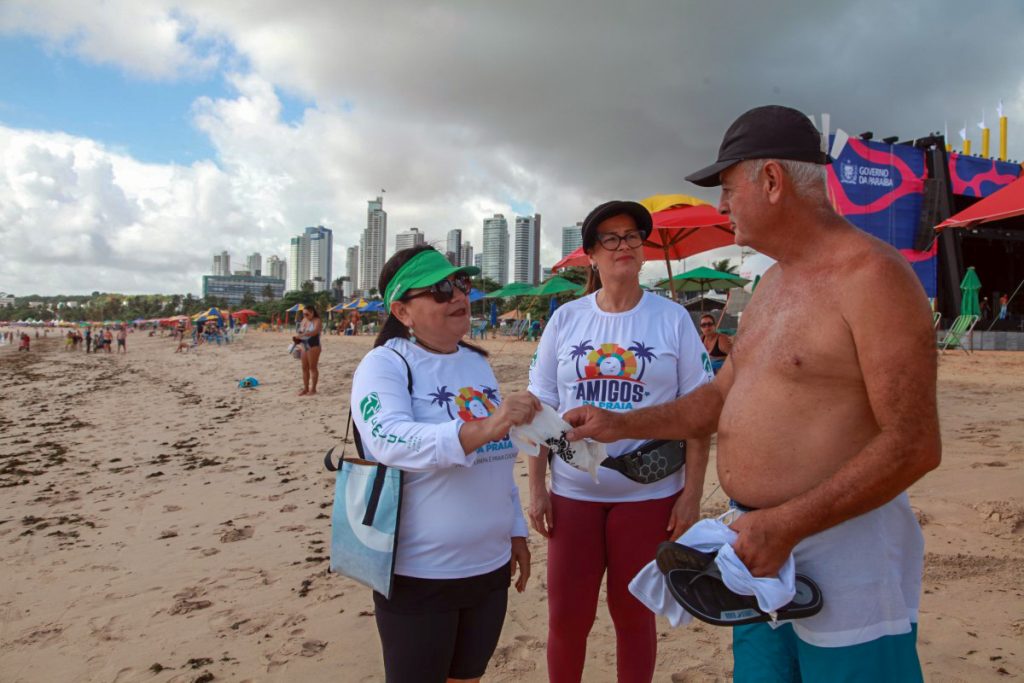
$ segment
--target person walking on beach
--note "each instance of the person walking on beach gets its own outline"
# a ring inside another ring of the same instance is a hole
[[[624,414],[584,406],[565,416],[574,427],[569,439],[677,438],[718,434],[717,461],[722,490],[736,503],[734,552],[755,577],[773,577],[792,552],[798,572],[820,585],[824,605],[820,613],[773,628],[767,622],[733,627],[735,681],[922,681],[916,648],[917,618],[923,567],[923,538],[905,489],[940,463],[941,449],[936,401],[936,357],[929,305],[922,288],[905,259],[890,246],[854,227],[834,211],[826,193],[825,164],[819,133],[804,113],[773,105],[746,112],[727,131],[716,163],[687,177],[701,186],[721,186],[720,212],[730,217],[738,245],[749,246],[778,260],[762,279],[742,318],[731,354],[713,383],[671,403]]]
[[[118,330],[116,338],[117,342],[117,349],[118,353],[127,353],[126,349],[127,329],[125,325],[122,325]]]
[[[503,626],[511,580],[518,569],[517,591],[524,591],[530,574],[530,554],[526,542],[527,528],[513,474],[517,450],[508,437],[510,427],[530,422],[541,404],[526,391],[502,397],[484,350],[462,341],[470,329],[469,279],[479,268],[452,266],[442,254],[427,245],[398,251],[384,265],[378,283],[389,315],[371,349],[354,372],[351,397],[352,415],[367,457],[406,471],[391,598],[374,591],[375,618],[382,645],[387,683],[438,683],[480,680],[493,653]]]
[[[998,313],[999,320],[1006,320],[1008,317],[1008,307],[1009,299],[1008,295],[1004,292],[999,298],[998,302],[1000,307],[999,314]]]
[[[655,667],[657,637],[655,616],[628,591],[628,582],[654,557],[659,543],[678,537],[698,520],[709,447],[708,439],[694,437],[683,446],[678,440],[661,448],[674,448],[677,461],[654,478],[639,480],[622,471],[601,467],[598,482],[558,457],[551,457],[551,490],[546,486],[547,453],[529,460],[531,526],[548,539],[548,677],[553,683],[578,682],[582,679],[588,637],[596,615],[602,580],[607,571],[607,604],[616,632],[618,681],[625,683],[652,681]],[[642,204],[615,200],[596,207],[583,221],[581,242],[590,260],[586,296],[557,308],[545,328],[530,373],[529,391],[559,412],[582,405],[600,405],[619,412],[670,401],[712,380],[711,370],[692,319],[682,306],[641,289],[639,276],[643,263],[643,242],[652,229],[651,215]],[[626,439],[609,444],[608,452],[618,462],[639,460],[652,450],[642,440]]]
[[[321,350],[321,343],[322,321],[314,305],[307,305],[303,310],[301,319],[297,326],[297,334],[293,338],[293,342],[301,344],[301,358],[303,389],[299,392],[299,396],[316,394],[318,379],[318,366]]]
[[[104,346],[107,354],[113,353],[112,345],[113,341],[113,334],[109,327],[104,329],[103,334]]]

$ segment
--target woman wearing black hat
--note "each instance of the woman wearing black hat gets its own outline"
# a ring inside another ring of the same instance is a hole
[[[390,597],[374,592],[376,622],[382,643],[386,680],[390,683],[442,683],[447,680],[479,680],[497,644],[505,616],[509,584],[515,568],[520,572],[515,588],[524,591],[530,570],[530,555],[526,544],[527,528],[512,472],[518,450],[506,436],[511,426],[530,422],[541,404],[526,391],[502,397],[484,351],[461,340],[470,329],[469,276],[480,271],[474,267],[454,267],[434,248],[422,246],[396,252],[383,267],[378,283],[389,315],[371,351],[362,359],[353,377],[351,405],[365,453],[377,461],[405,471],[394,580]]]
[[[558,457],[551,458],[551,490],[546,483],[547,458],[530,458],[530,521],[537,531],[548,538],[549,676],[554,683],[581,681],[586,651],[586,639],[594,621],[603,574],[607,571],[608,606],[616,631],[618,681],[651,681],[657,652],[654,615],[628,592],[628,582],[654,557],[659,543],[679,536],[697,520],[708,454],[707,441],[645,443],[626,439],[606,446],[613,462],[599,469],[598,482]],[[587,285],[588,295],[563,306],[553,314],[543,334],[530,375],[529,391],[561,413],[586,404],[622,412],[670,401],[711,380],[710,363],[690,317],[679,304],[642,290],[638,279],[644,260],[642,243],[653,227],[648,209],[635,202],[615,201],[597,206],[585,220],[582,229],[583,247],[592,262]]]

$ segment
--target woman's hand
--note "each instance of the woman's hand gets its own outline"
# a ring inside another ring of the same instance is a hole
[[[700,494],[694,495],[688,495],[688,491],[685,487],[676,500],[671,510],[667,528],[670,540],[675,541],[699,519],[700,505]]]
[[[497,440],[505,437],[511,427],[531,422],[534,416],[541,408],[541,403],[537,398],[527,391],[523,391],[510,394],[505,397],[493,415],[488,419],[491,423],[493,428],[491,440]]]
[[[550,495],[542,480],[540,489],[535,490],[531,488],[528,514],[532,528],[546,538],[550,538],[553,531],[553,516]]]
[[[516,590],[521,593],[525,590],[531,571],[531,556],[526,538],[522,537],[511,537],[511,566],[512,576],[515,577],[517,564],[519,569],[519,575],[515,583]]]

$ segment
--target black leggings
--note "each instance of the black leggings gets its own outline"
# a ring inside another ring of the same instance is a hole
[[[395,576],[391,599],[387,600],[380,593],[374,592],[376,622],[381,639],[387,683],[443,683],[447,678],[470,679],[481,677],[496,647],[506,614],[508,590],[511,576],[510,566],[507,562],[503,567],[487,574],[462,579],[438,580]]]

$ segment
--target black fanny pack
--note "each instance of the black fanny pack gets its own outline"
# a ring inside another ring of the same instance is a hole
[[[644,484],[657,482],[680,470],[684,465],[686,457],[686,441],[670,440],[658,440],[643,443],[635,450],[616,457],[608,457],[601,462],[601,466],[614,470],[633,481]]]

